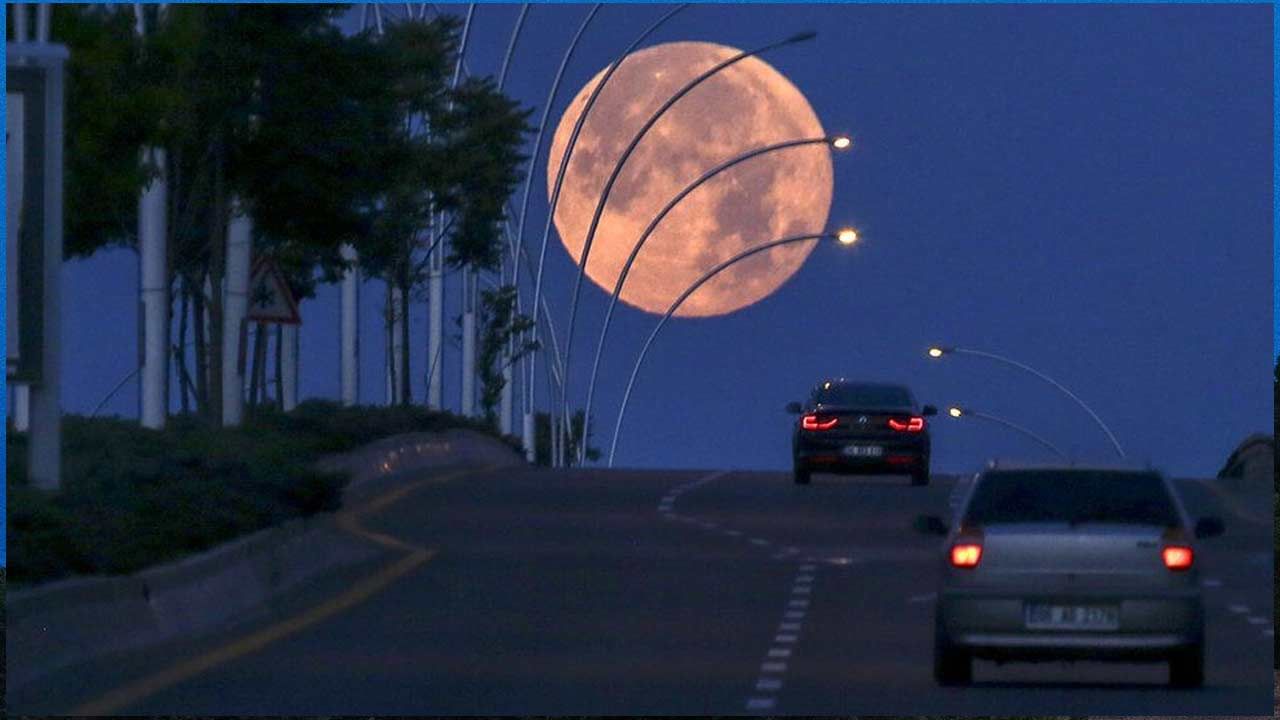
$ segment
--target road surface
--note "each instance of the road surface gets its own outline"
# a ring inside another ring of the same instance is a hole
[[[1228,535],[1205,543],[1201,561],[1208,593],[1207,685],[1201,690],[1170,690],[1165,665],[1103,664],[976,665],[972,688],[939,688],[931,678],[932,614],[938,540],[911,532],[911,521],[920,512],[945,515],[957,478],[937,475],[927,488],[910,488],[905,478],[841,478],[817,475],[812,486],[797,487],[782,473],[510,469],[475,472],[424,484],[361,520],[363,531],[391,546],[379,560],[324,578],[258,616],[213,637],[92,663],[9,696],[11,714],[61,713],[86,708],[122,714],[215,715],[636,715],[736,714],[873,715],[1270,715],[1272,710],[1271,529],[1237,520],[1200,481],[1178,482],[1192,514],[1222,514]],[[416,551],[419,562],[387,569]]]

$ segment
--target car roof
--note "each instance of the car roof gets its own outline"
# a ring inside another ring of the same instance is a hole
[[[909,386],[903,383],[876,381],[866,381],[850,380],[842,377],[840,378],[829,378],[818,381],[817,386],[822,386],[828,384],[842,386],[853,386],[883,388],[896,388],[909,390]]]

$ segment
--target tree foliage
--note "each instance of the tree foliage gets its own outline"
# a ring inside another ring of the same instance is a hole
[[[253,218],[255,255],[275,257],[299,297],[312,295],[316,281],[334,281],[345,267],[339,249],[348,242],[357,248],[367,273],[385,278],[408,298],[421,279],[433,210],[450,213],[449,227],[434,230],[449,237],[452,265],[492,270],[501,257],[498,227],[507,198],[515,186],[527,116],[489,80],[472,80],[450,89],[458,45],[459,22],[447,17],[389,27],[384,35],[343,35],[333,21],[349,8],[341,5],[192,5],[144,6],[144,34],[138,36],[134,6],[56,6],[53,36],[71,46],[67,94],[67,246],[70,257],[86,256],[104,247],[137,246],[137,196],[158,169],[143,162],[143,148],[164,149],[169,193],[169,265],[196,314],[208,309],[208,324],[197,320],[198,375],[208,378],[210,397],[219,395],[222,324],[220,293],[202,296],[204,284],[222,287],[226,228],[233,213],[243,210]]]

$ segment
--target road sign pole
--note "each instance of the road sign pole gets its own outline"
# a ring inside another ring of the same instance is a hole
[[[298,400],[299,329],[297,325],[282,325],[280,338],[281,346],[280,358],[283,384],[281,391],[281,402],[283,411],[288,412],[296,407]]]

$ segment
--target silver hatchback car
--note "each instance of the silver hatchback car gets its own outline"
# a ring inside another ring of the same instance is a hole
[[[1178,496],[1167,479],[1155,471],[1065,467],[1019,469],[993,466],[975,477],[958,505],[957,522],[949,529],[938,516],[922,516],[915,521],[918,530],[945,536],[935,620],[934,678],[945,686],[972,682],[972,658],[1006,661],[1076,660],[1168,661],[1172,685],[1192,688],[1204,682],[1204,614],[1194,539],[1221,535],[1224,526],[1219,518],[1201,518],[1193,527]]]

